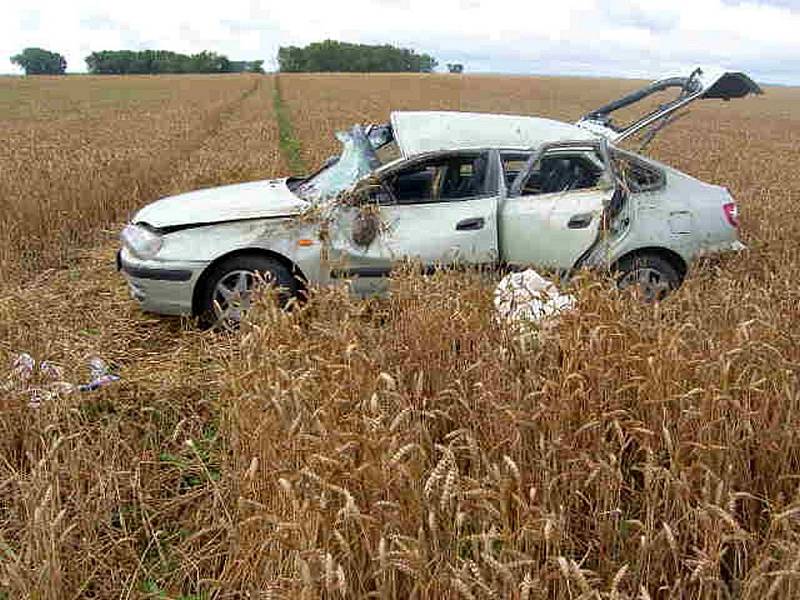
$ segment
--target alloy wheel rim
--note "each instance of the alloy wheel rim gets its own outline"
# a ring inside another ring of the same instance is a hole
[[[625,289],[631,287],[636,287],[645,302],[650,303],[663,300],[670,291],[670,285],[667,279],[663,276],[661,272],[650,267],[639,267],[628,273],[622,278],[619,285],[620,289]]]
[[[273,279],[272,274],[268,272],[261,274],[250,270],[238,269],[225,274],[215,285],[212,298],[213,309],[217,320],[227,325],[237,325],[252,305],[254,291],[257,286],[271,283]]]

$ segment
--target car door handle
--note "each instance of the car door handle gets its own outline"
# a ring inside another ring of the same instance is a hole
[[[482,217],[475,217],[462,220],[457,223],[455,229],[458,231],[466,231],[479,230],[483,228],[485,224],[485,219]]]
[[[593,217],[593,213],[583,213],[581,214],[577,214],[572,216],[567,223],[567,227],[571,229],[582,229],[588,227],[592,221]]]

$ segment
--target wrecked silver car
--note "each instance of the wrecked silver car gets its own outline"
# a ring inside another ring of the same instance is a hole
[[[637,285],[647,299],[658,299],[681,283],[694,259],[704,254],[739,249],[736,203],[725,188],[706,184],[654,160],[618,148],[618,142],[641,132],[648,139],[690,102],[702,99],[731,99],[762,91],[743,73],[697,69],[688,76],[661,80],[590,113],[574,124],[536,117],[452,112],[393,112],[389,124],[360,127],[339,135],[344,150],[309,177],[276,179],[207,189],[162,199],[141,209],[122,233],[117,265],[129,282],[131,292],[145,310],[165,314],[200,315],[212,320],[237,321],[249,306],[251,291],[261,277],[278,285],[283,300],[303,292],[305,286],[347,280],[357,294],[380,292],[395,262],[410,257],[431,268],[450,265],[530,266],[568,272],[585,265],[618,271],[620,286]],[[612,114],[654,94],[675,89],[677,97],[624,126],[615,123]]]

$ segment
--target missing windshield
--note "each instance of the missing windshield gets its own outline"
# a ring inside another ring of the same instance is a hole
[[[327,160],[323,166],[314,174],[307,178],[287,182],[290,190],[304,200],[314,202],[333,198],[379,167],[401,156],[390,125],[370,125],[365,128],[357,124],[348,131],[336,133],[336,137],[342,144],[342,153]]]

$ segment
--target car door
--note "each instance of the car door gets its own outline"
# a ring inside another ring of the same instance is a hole
[[[496,152],[490,151],[441,153],[407,161],[378,176],[369,193],[369,201],[359,206],[343,207],[338,210],[331,235],[332,276],[352,278],[355,291],[365,294],[381,291],[385,284],[383,279],[397,262],[406,259],[419,260],[428,270],[438,266],[492,264],[498,260],[497,235],[497,209],[499,194],[499,161]],[[355,229],[363,226],[364,219],[374,219],[376,234],[366,243]]]
[[[502,260],[508,264],[518,266],[533,266],[546,269],[571,269],[585,252],[596,242],[602,223],[604,207],[608,205],[614,193],[614,180],[602,146],[584,145],[555,145],[544,149],[529,158],[525,168],[519,168],[520,156],[513,155],[504,156],[502,162],[504,171],[518,171],[499,212],[499,236]]]

